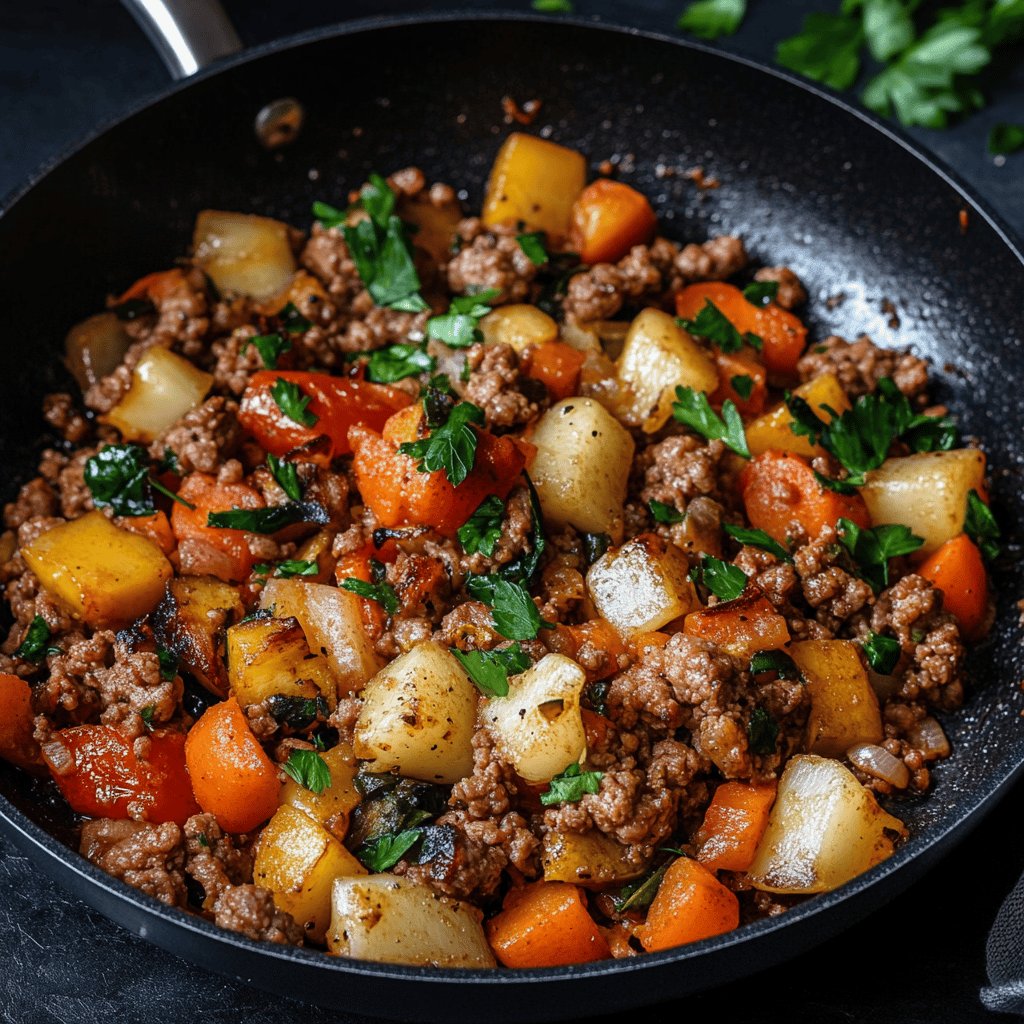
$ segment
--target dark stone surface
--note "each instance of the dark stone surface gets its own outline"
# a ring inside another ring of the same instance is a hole
[[[1024,794],[1020,786],[973,836],[925,879],[872,918],[797,960],[724,990],[644,1012],[656,1023],[685,1016],[767,1024],[789,1021],[840,1022],[915,1022],[995,1020],[977,1002],[977,989],[984,981],[984,939],[995,910],[1024,862],[1024,837],[1019,826]],[[222,979],[163,952],[120,929],[37,875],[30,863],[0,839],[0,1019],[12,1022],[186,1021],[317,1022],[358,1020],[340,1009],[335,1013],[268,997],[255,988]],[[92,128],[114,118],[163,86],[166,77],[134,24],[113,0],[76,4],[67,1],[6,8],[0,13],[0,91],[7,121],[0,137],[0,195],[10,190]],[[983,149],[990,123],[1024,119],[1024,66],[994,90],[994,106],[948,133],[919,132],[917,137],[946,160],[1019,231],[1024,234],[1024,156],[997,167]],[[346,17],[429,8],[429,4],[360,0],[343,4],[300,0],[284,5],[254,5],[235,0],[227,5],[246,43],[253,44]],[[766,60],[773,40],[797,27],[802,13],[825,4],[755,0],[749,20],[728,48]],[[577,10],[649,28],[669,31],[677,6],[649,0],[630,3],[577,1]],[[467,6],[487,8],[507,5],[479,3]]]

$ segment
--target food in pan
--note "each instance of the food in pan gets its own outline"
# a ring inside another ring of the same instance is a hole
[[[500,147],[479,217],[464,217],[454,191],[411,169],[371,179],[341,207],[317,202],[310,234],[259,215],[200,212],[189,259],[143,278],[67,335],[67,364],[81,391],[48,396],[44,415],[61,437],[5,512],[2,575],[13,620],[0,665],[0,756],[49,780],[79,818],[82,855],[130,886],[252,938],[320,947],[335,955],[398,963],[529,968],[631,956],[708,938],[836,888],[888,857],[906,835],[899,800],[928,790],[931,766],[950,752],[940,719],[963,702],[965,645],[983,639],[992,617],[985,561],[999,549],[981,449],[962,445],[947,410],[930,404],[926,362],[869,341],[812,337],[798,313],[808,297],[791,269],[751,264],[739,237],[679,245],[662,237],[649,200],[621,180],[586,181],[585,157],[549,141],[515,133]]]

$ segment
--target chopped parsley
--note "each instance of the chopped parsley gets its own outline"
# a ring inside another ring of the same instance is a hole
[[[302,488],[298,478],[296,464],[278,458],[268,453],[267,464],[274,479],[282,489],[288,498],[297,502],[302,500]]]
[[[759,548],[786,562],[793,562],[792,558],[788,551],[777,541],[764,531],[759,529],[741,527],[726,523],[722,527],[728,535],[742,544]]]
[[[155,469],[160,473],[169,472],[179,476],[183,475],[181,471],[176,453],[170,447],[165,447],[163,456],[157,464]]]
[[[679,511],[671,505],[657,500],[651,500],[648,504],[651,515],[655,522],[663,524],[674,524],[682,522],[685,518],[685,513]]]
[[[693,0],[676,22],[678,28],[702,39],[713,40],[736,32],[743,20],[747,7],[747,0]]]
[[[153,723],[153,718],[155,711],[155,704],[150,704],[140,709],[139,714],[146,728],[151,730]]]
[[[882,675],[890,675],[898,662],[902,650],[899,640],[871,631],[861,646],[869,665],[876,672]]]
[[[779,65],[840,90],[849,88],[857,78],[860,68],[860,52],[864,37],[859,20],[842,14],[822,13],[816,12],[806,15],[800,33],[782,41],[776,46],[775,59]]]
[[[502,697],[507,695],[509,691],[508,677],[526,671],[531,665],[530,659],[519,643],[515,642],[506,648],[489,651],[478,650],[465,652],[453,648],[451,652],[461,664],[477,688],[487,697]]]
[[[292,578],[298,576],[306,577],[316,575],[319,570],[318,562],[314,560],[284,560],[275,565],[274,576],[278,578]]]
[[[320,794],[332,786],[332,781],[329,767],[316,750],[296,749],[291,751],[288,759],[282,766],[284,772],[297,783],[315,794]]]
[[[748,375],[735,375],[730,378],[730,384],[738,396],[745,401],[750,398],[754,385],[754,380]]]
[[[453,297],[447,314],[431,317],[427,323],[427,336],[455,348],[466,348],[483,338],[478,322],[491,311],[490,303],[501,294],[500,289],[489,289],[475,294]]]
[[[677,421],[683,423],[708,439],[722,439],[733,452],[747,459],[751,457],[741,417],[734,403],[728,399],[722,405],[722,418],[711,408],[707,395],[688,387],[676,387],[676,401],[672,404],[673,415]]]
[[[426,352],[423,346],[403,343],[398,343],[370,352],[367,368],[367,379],[375,383],[390,384],[406,378],[432,372],[436,367],[436,360]]]
[[[428,437],[401,444],[398,451],[417,460],[419,472],[444,471],[450,483],[456,487],[466,479],[474,465],[478,438],[470,423],[484,424],[484,414],[478,407],[468,402],[460,402],[451,409],[444,424],[435,428]]]
[[[165,487],[151,475],[149,455],[140,446],[132,444],[107,446],[86,461],[84,468],[84,480],[89,489],[96,507],[110,507],[116,515],[132,517],[152,515],[155,511],[152,493],[154,489],[192,510],[196,507]]]
[[[162,679],[166,681],[171,681],[176,677],[178,668],[178,656],[170,650],[162,646],[158,646],[156,651],[160,667],[160,674]]]
[[[776,299],[779,288],[779,282],[770,280],[750,282],[743,290],[744,298],[753,305],[760,307],[766,306]]]
[[[756,349],[760,349],[763,345],[762,339],[749,332],[741,334],[711,300],[707,299],[704,306],[693,320],[682,318],[677,322],[690,334],[704,338],[714,344],[724,353],[732,353],[740,350],[745,343]]]
[[[236,529],[259,534],[272,534],[290,525],[301,522],[308,522],[326,526],[329,519],[326,511],[322,505],[312,502],[289,502],[284,504],[257,509],[246,509],[234,508],[226,511],[208,512],[206,526],[227,529]]]
[[[587,793],[598,794],[600,781],[604,772],[596,771],[583,772],[578,762],[568,766],[562,773],[553,777],[550,781],[548,790],[540,795],[540,800],[544,807],[562,803],[576,803]]]
[[[255,336],[247,340],[242,347],[243,353],[251,343],[257,350],[265,368],[270,369],[277,369],[277,360],[285,352],[292,348],[291,340],[284,334],[275,332],[268,334]]]
[[[501,535],[501,527],[505,509],[504,501],[493,495],[484,499],[467,521],[457,530],[457,537],[467,554],[481,553],[488,557],[493,555],[495,546]]]
[[[704,553],[699,564],[691,573],[692,578],[704,585],[723,602],[735,600],[741,596],[747,584],[747,577],[741,568]]]
[[[756,707],[752,712],[747,727],[748,740],[751,752],[758,755],[773,755],[776,751],[779,728],[778,724],[764,708]]]
[[[284,415],[293,421],[307,427],[313,427],[318,421],[319,417],[307,408],[311,401],[311,396],[305,394],[297,383],[279,378],[270,386],[270,393],[278,407]]]
[[[889,559],[914,552],[924,543],[923,539],[913,534],[908,527],[898,524],[881,525],[872,529],[865,529],[845,518],[841,518],[837,524],[840,530],[840,541],[856,563],[858,575],[871,585],[872,589],[877,593],[889,584]]]
[[[495,629],[504,637],[514,640],[530,640],[536,638],[540,629],[553,629],[555,624],[543,620],[536,605],[525,586],[520,583],[507,580],[497,574],[482,576],[472,576],[467,579],[466,588],[472,596],[490,606]]]
[[[671,861],[666,861],[639,879],[622,887],[612,899],[614,908],[617,913],[623,913],[630,910],[639,910],[647,908],[652,902]]]
[[[801,675],[790,655],[781,650],[770,650],[755,653],[751,658],[749,665],[749,671],[753,675],[769,672],[774,672],[782,679],[795,680],[800,679]]]
[[[369,582],[352,577],[344,579],[340,584],[342,588],[368,600],[372,600],[381,605],[389,616],[393,616],[399,607],[399,601],[393,586],[385,581],[382,574],[374,574],[381,577],[373,582]]]
[[[321,223],[324,228],[330,228],[343,226],[347,219],[347,212],[323,201],[317,200],[312,203],[312,215]]]
[[[1024,124],[1013,124],[1001,122],[993,126],[988,135],[987,145],[989,153],[995,155],[1008,155],[1024,148]]]
[[[300,334],[312,327],[312,322],[300,312],[293,302],[289,301],[281,310],[278,315],[286,332],[293,335]]]
[[[992,560],[999,556],[1000,550],[999,542],[1001,534],[1000,529],[991,510],[980,497],[976,490],[972,489],[968,495],[965,518],[964,531],[975,543],[987,559]]]
[[[41,615],[36,614],[28,627],[24,639],[15,652],[15,657],[32,662],[41,662],[44,656],[61,653],[61,648],[50,645],[51,633],[49,625]]]
[[[388,871],[419,841],[423,833],[422,828],[411,828],[395,833],[387,833],[369,841],[357,851],[357,857],[370,872],[377,873]]]
[[[549,258],[546,246],[546,237],[544,232],[536,232],[517,234],[516,239],[522,251],[535,266],[542,266],[549,262]]]

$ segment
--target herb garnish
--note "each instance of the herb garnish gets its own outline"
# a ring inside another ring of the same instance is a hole
[[[871,631],[867,638],[863,641],[862,648],[869,665],[876,672],[882,675],[887,675],[891,674],[899,659],[902,650],[899,641],[893,638]]]
[[[730,378],[730,384],[739,397],[745,401],[750,398],[754,385],[754,380],[748,375],[735,375]]]
[[[747,0],[693,0],[677,21],[677,27],[703,39],[713,40],[725,35],[731,35],[736,32],[746,13]]]
[[[999,543],[1001,532],[997,522],[990,509],[980,497],[976,490],[972,489],[968,496],[965,518],[964,531],[975,543],[987,559],[992,560],[999,556],[1000,550]]]
[[[732,524],[724,523],[723,528],[728,535],[742,544],[759,548],[786,562],[794,561],[789,553],[782,545],[763,530],[736,526]]]
[[[734,403],[727,398],[722,406],[723,419],[711,408],[707,395],[688,387],[676,387],[676,400],[672,406],[674,418],[709,439],[722,439],[733,452],[745,458],[751,458],[741,417]]]
[[[523,252],[532,263],[537,266],[543,266],[550,260],[546,247],[546,237],[544,232],[538,231],[536,232],[517,234],[516,239]]]
[[[616,895],[612,897],[613,906],[617,913],[623,913],[630,910],[639,910],[647,908],[653,901],[663,878],[672,861],[668,860],[641,878],[622,887]]]
[[[300,522],[307,522],[325,526],[329,520],[327,513],[323,506],[314,502],[289,502],[285,504],[256,509],[233,508],[226,511],[208,512],[206,526],[228,529],[236,529],[259,534],[272,534],[290,525]]]
[[[196,507],[164,486],[150,474],[150,461],[147,453],[139,445],[128,444],[107,446],[86,461],[84,469],[84,480],[89,489],[96,507],[110,507],[116,515],[132,517],[150,515],[155,512],[152,494],[153,489],[190,509]]]
[[[371,562],[371,574],[378,577],[371,582],[352,577],[344,579],[340,584],[342,588],[356,594],[361,597],[374,601],[381,605],[389,616],[393,616],[399,607],[399,601],[393,586],[384,579],[382,571],[373,572],[374,566]]]
[[[744,298],[753,305],[760,307],[767,306],[776,299],[779,288],[779,282],[771,280],[750,282],[743,290]]]
[[[61,648],[50,645],[51,631],[47,622],[41,615],[36,614],[29,625],[23,640],[15,652],[15,657],[32,662],[39,662],[47,655],[61,654]]]
[[[496,545],[501,535],[501,527],[505,509],[504,501],[493,495],[484,499],[467,521],[457,530],[457,537],[467,554],[482,553],[488,557],[492,556]]]
[[[516,582],[529,583],[535,576],[540,566],[541,559],[547,544],[543,529],[542,515],[538,496],[529,474],[524,471],[523,475],[528,489],[531,513],[531,529],[528,536],[529,550],[522,553],[517,558],[501,567],[498,572],[503,578]]]
[[[752,675],[768,672],[775,672],[781,679],[794,680],[800,679],[801,675],[792,658],[783,651],[777,650],[756,652],[750,659],[749,670]]]
[[[297,468],[295,464],[278,458],[268,453],[267,464],[273,477],[289,499],[293,501],[302,501],[302,488],[297,475]]]
[[[488,651],[479,650],[464,652],[453,648],[451,652],[461,664],[480,692],[489,697],[503,697],[509,693],[508,677],[523,672],[531,666],[531,660],[517,641],[505,648]]]
[[[918,549],[924,542],[922,538],[914,535],[907,526],[896,524],[881,525],[872,529],[862,528],[848,519],[840,518],[837,525],[840,531],[840,541],[856,562],[858,575],[868,583],[876,593],[889,584],[889,559],[908,554]]]
[[[470,576],[466,582],[466,588],[474,598],[490,605],[495,629],[504,637],[514,640],[528,640],[536,638],[540,629],[552,629],[556,625],[541,618],[539,611],[528,591],[522,584],[505,579],[498,575],[493,574],[484,576]]]
[[[682,522],[685,518],[685,514],[679,511],[671,505],[657,500],[652,500],[647,503],[651,514],[655,522],[663,524],[674,524]]]
[[[140,709],[139,714],[146,728],[151,730],[153,723],[153,718],[156,709],[154,704],[149,704]]]
[[[400,832],[383,834],[368,842],[357,851],[357,857],[370,872],[377,873],[388,871],[392,867],[409,851],[422,836],[423,828],[411,828]]]
[[[568,766],[561,774],[555,776],[550,780],[549,789],[540,795],[540,800],[543,805],[550,806],[561,803],[574,803],[579,801],[585,793],[596,794],[599,790],[599,784],[604,773],[600,771],[583,772],[578,762]]]
[[[760,755],[775,754],[779,729],[778,724],[766,710],[757,706],[752,712],[747,727],[748,738],[751,752]]]
[[[262,563],[254,567],[254,571],[267,575],[273,567],[274,570],[274,576],[278,578],[292,578],[298,576],[315,576],[319,570],[317,560],[283,560],[274,567]]]
[[[468,402],[460,402],[452,408],[444,424],[435,428],[428,437],[401,444],[398,451],[418,461],[419,472],[433,472],[444,470],[448,480],[456,487],[466,479],[474,465],[478,438],[470,423],[484,424],[484,414],[478,407]]]
[[[347,212],[323,201],[317,200],[312,203],[312,215],[327,229],[344,225],[347,218]]]
[[[178,668],[178,656],[170,650],[162,646],[158,646],[156,652],[159,662],[161,678],[166,681],[171,681],[176,677]]]
[[[500,289],[488,289],[477,293],[452,298],[449,309],[446,314],[431,317],[427,322],[427,336],[442,342],[453,348],[464,348],[482,340],[483,336],[479,328],[479,321],[491,311],[490,303],[501,294]]]
[[[319,718],[326,718],[330,709],[322,696],[310,698],[274,694],[267,698],[267,708],[275,720],[297,730],[306,729]]]
[[[307,427],[313,427],[318,421],[319,417],[307,408],[311,401],[311,396],[305,394],[297,383],[282,378],[278,378],[270,387],[270,393],[278,407],[284,415],[295,422]]]
[[[312,327],[312,322],[300,312],[293,302],[289,301],[279,312],[278,316],[286,332],[293,335],[300,334]]]
[[[1013,124],[1001,122],[993,126],[988,135],[987,146],[989,153],[995,155],[1008,155],[1024,148],[1024,124]]]
[[[282,766],[283,771],[297,783],[315,794],[321,794],[332,785],[331,773],[328,766],[317,751],[306,749],[293,749],[288,759]]]
[[[690,334],[704,338],[714,344],[724,353],[732,353],[741,349],[745,343],[758,350],[764,346],[761,338],[749,332],[741,334],[711,300],[706,299],[704,307],[700,310],[696,318],[692,320],[681,318],[677,322]]]
[[[703,553],[699,565],[692,570],[691,577],[697,582],[701,582],[723,602],[731,601],[740,597],[747,585],[747,576],[740,567]]]
[[[436,367],[436,360],[426,352],[423,346],[403,343],[397,343],[371,352],[367,366],[367,379],[374,383],[390,384],[406,378],[432,372]]]
[[[292,344],[289,338],[281,333],[276,332],[268,334],[255,336],[247,340],[242,347],[243,353],[251,343],[257,350],[266,369],[277,369],[277,359],[285,352],[292,348]]]

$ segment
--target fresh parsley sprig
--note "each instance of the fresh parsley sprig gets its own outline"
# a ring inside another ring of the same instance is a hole
[[[286,335],[279,332],[275,332],[268,334],[255,336],[247,340],[242,347],[242,353],[251,345],[256,348],[266,369],[277,369],[278,360],[281,355],[292,348],[291,340]]]
[[[779,288],[779,281],[767,280],[765,281],[753,281],[743,289],[743,297],[754,306],[762,307],[767,306],[776,299]]]
[[[891,674],[899,659],[902,650],[899,640],[871,631],[861,645],[869,665],[876,672],[882,675],[887,675]]]
[[[321,794],[333,785],[329,767],[317,751],[306,749],[293,749],[288,759],[282,766],[283,771],[297,783],[315,794]]]
[[[775,672],[781,679],[792,680],[800,679],[801,675],[790,655],[780,650],[770,650],[755,653],[751,658],[749,665],[749,671],[753,675],[769,672]]]
[[[463,652],[453,648],[452,653],[461,664],[480,692],[489,697],[502,697],[507,695],[509,691],[508,676],[525,672],[531,665],[530,657],[523,651],[520,643],[516,642],[507,647],[490,651],[475,651]]]
[[[372,873],[378,873],[388,871],[404,857],[421,838],[423,834],[423,828],[411,828],[393,833],[385,833],[367,842],[356,851],[356,855],[362,864]]]
[[[706,394],[689,387],[677,387],[672,409],[674,418],[709,439],[722,439],[731,450],[742,457],[749,459],[751,455],[745,435],[742,419],[734,403],[728,399],[722,404],[722,417],[713,411]]]
[[[695,319],[679,318],[677,322],[690,334],[706,339],[715,345],[724,353],[733,353],[741,349],[745,343],[758,350],[764,346],[760,337],[750,332],[740,333],[729,320],[710,299],[706,299],[705,304]]]
[[[481,553],[488,557],[492,556],[496,545],[501,536],[501,528],[505,510],[504,501],[493,495],[484,499],[467,521],[457,530],[457,537],[467,554]]]
[[[302,489],[297,472],[296,464],[278,458],[268,453],[267,464],[273,477],[290,500],[300,502],[302,498]]]
[[[965,519],[964,530],[979,548],[984,556],[991,561],[1000,555],[1000,544],[1001,532],[994,515],[976,491],[972,489],[968,495]]]
[[[599,792],[601,779],[604,773],[600,771],[583,772],[578,762],[568,766],[564,771],[550,780],[548,789],[540,795],[540,801],[545,807],[563,803],[576,803],[586,794],[595,794]]]
[[[401,444],[398,451],[417,460],[417,467],[420,472],[435,472],[443,470],[450,483],[457,487],[467,478],[474,465],[478,439],[478,435],[470,424],[484,424],[484,415],[481,409],[469,402],[460,402],[453,407],[443,425],[437,427],[425,438]]]
[[[651,514],[655,522],[662,524],[674,524],[682,522],[685,518],[685,513],[679,511],[673,506],[655,499],[653,499],[647,503]]]
[[[754,379],[748,375],[743,374],[730,377],[730,384],[739,397],[745,401],[750,398],[754,385]]]
[[[783,561],[792,562],[793,560],[789,553],[782,545],[763,530],[737,526],[727,523],[722,526],[728,535],[742,544],[759,548],[773,555]]]
[[[903,524],[884,524],[874,528],[864,529],[845,517],[838,520],[840,543],[846,548],[856,564],[858,575],[868,583],[876,594],[889,584],[889,562],[892,558],[911,553],[921,547],[924,541]]]
[[[747,577],[741,568],[704,553],[700,562],[691,572],[691,579],[704,585],[723,602],[735,600],[741,596],[747,586]]]
[[[289,502],[285,504],[256,509],[231,508],[231,510],[208,513],[206,525],[214,528],[236,529],[259,534],[272,534],[290,525],[301,522],[314,523],[318,525],[327,525],[329,517],[323,506],[315,502]]]
[[[35,663],[41,662],[44,657],[61,653],[61,648],[50,645],[51,631],[46,620],[41,615],[36,614],[29,625],[24,638],[19,646],[15,651],[15,657]]]
[[[371,382],[387,384],[424,373],[432,373],[436,367],[436,360],[426,352],[422,345],[397,343],[371,352],[368,359],[366,375]]]
[[[319,570],[318,563],[314,560],[284,560],[273,566],[266,563],[256,564],[253,571],[260,575],[269,575],[273,569],[273,575],[277,578],[293,578],[297,576],[315,576]]]
[[[703,39],[713,40],[736,32],[743,20],[747,7],[747,0],[695,0],[689,4],[677,22],[677,28]]]
[[[491,311],[491,304],[501,293],[499,289],[488,289],[474,294],[452,297],[448,313],[432,317],[427,322],[427,337],[444,343],[453,348],[466,348],[483,338],[478,322]]]
[[[546,246],[546,236],[543,231],[517,234],[516,239],[523,252],[532,263],[537,266],[543,266],[548,263],[549,257]]]
[[[156,511],[151,491],[155,490],[190,509],[195,509],[194,505],[164,486],[151,475],[149,455],[139,445],[127,444],[123,445],[108,445],[86,461],[83,475],[96,507],[110,507],[116,515],[132,517],[151,515]]]
[[[375,571],[375,566],[371,562],[371,573],[375,578],[371,583],[357,578],[351,577],[344,579],[340,584],[342,588],[364,598],[375,601],[383,607],[388,616],[393,616],[398,610],[400,603],[393,586],[385,580],[382,571]]]
[[[297,383],[280,377],[270,386],[270,393],[278,407],[285,416],[302,426],[311,427],[318,423],[319,417],[308,408],[312,397],[305,394]]]
[[[506,579],[499,575],[491,574],[482,576],[470,576],[466,582],[466,588],[472,596],[490,606],[494,626],[498,633],[510,640],[530,640],[535,638],[541,629],[553,629],[556,625],[543,619],[529,592],[523,584]]]

